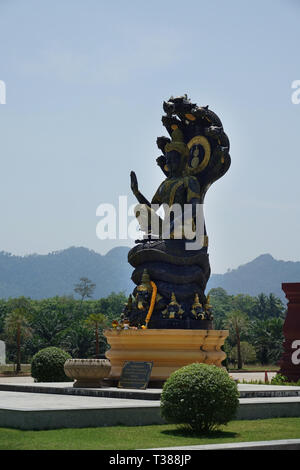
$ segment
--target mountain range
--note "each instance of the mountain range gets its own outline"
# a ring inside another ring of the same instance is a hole
[[[133,269],[127,262],[128,247],[117,247],[111,250],[105,256],[83,247],[70,247],[70,248],[45,255],[37,255],[17,256],[4,252],[0,252],[0,298],[25,296],[37,299],[65,295],[74,295],[74,285],[79,282],[80,277],[89,277],[96,285],[93,297],[100,298],[109,295],[112,291],[117,292],[123,291],[128,295],[132,290],[133,284],[130,278]],[[222,287],[230,294],[247,294],[255,296],[262,292],[266,294],[273,293],[285,301],[285,297],[281,287],[282,282],[300,282],[300,262],[275,260],[270,254],[263,254],[249,262],[223,274],[212,274],[208,283],[206,293],[210,288]]]

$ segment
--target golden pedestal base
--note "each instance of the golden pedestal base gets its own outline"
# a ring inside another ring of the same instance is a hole
[[[122,330],[110,329],[103,332],[111,348],[105,355],[111,362],[111,373],[108,379],[119,380],[121,373],[125,361],[138,361],[153,362],[153,367],[151,377],[151,381],[163,381],[167,379],[172,372],[186,365],[197,362],[214,365],[221,367],[221,362],[226,358],[226,354],[220,349],[229,333],[227,330],[182,330],[170,329]]]

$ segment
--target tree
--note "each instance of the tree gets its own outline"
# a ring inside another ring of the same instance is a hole
[[[252,312],[255,305],[255,298],[254,298],[247,294],[238,294],[233,297],[232,302],[234,310],[238,310],[251,317]]]
[[[96,357],[99,357],[99,328],[105,326],[107,322],[107,318],[101,313],[93,313],[95,314],[90,314],[86,320],[87,325],[88,325],[94,328],[95,332],[96,344]]]
[[[268,315],[269,317],[278,318],[284,318],[285,316],[285,308],[282,301],[273,294],[271,293],[268,298]]]
[[[227,313],[231,311],[233,307],[232,303],[233,299],[233,296],[227,294],[227,293],[224,289],[219,287],[220,288],[214,288],[209,291],[210,301],[213,308],[214,322],[214,329],[222,329],[224,319]]]
[[[95,289],[96,285],[90,280],[86,277],[81,277],[79,283],[75,285],[74,290],[77,294],[81,296],[81,304],[85,298],[91,298]]]
[[[280,359],[282,352],[284,336],[283,335],[283,324],[284,320],[281,318],[269,318],[262,320],[256,320],[251,323],[249,330],[249,336],[250,342],[254,345],[259,361],[263,364],[267,364],[270,362],[276,362]]]
[[[255,304],[253,311],[255,317],[261,320],[262,320],[266,319],[267,315],[268,305],[268,297],[263,293],[262,293],[257,296]]]
[[[241,346],[241,350],[242,362],[245,363],[254,363],[256,359],[256,353],[255,349],[253,345],[245,341],[241,341],[240,346]],[[231,349],[231,350],[229,354],[230,358],[231,361],[236,362],[237,360],[237,346],[236,346]]]
[[[272,293],[268,296],[262,293],[255,298],[253,310],[253,316],[260,320],[266,320],[270,318],[284,318],[285,308],[281,300]]]
[[[226,315],[225,322],[225,326],[231,329],[235,338],[237,350],[237,365],[238,369],[242,368],[243,363],[241,351],[241,336],[242,332],[246,330],[248,325],[249,319],[247,315],[242,312],[238,310],[234,310]]]
[[[5,321],[5,318],[9,312],[9,307],[8,309],[7,301],[3,299],[0,299],[0,340],[3,333]]]
[[[26,311],[27,316],[29,316],[32,311],[32,306],[31,299],[23,296],[21,296],[17,298],[11,298],[7,301],[8,307],[10,311],[14,310],[18,308],[22,308],[25,313]]]
[[[16,365],[17,363],[16,371],[17,373],[21,371],[21,345],[22,341],[27,337],[31,336],[31,329],[29,325],[24,307],[19,307],[14,310],[6,316],[4,324],[4,329],[5,335],[9,341],[13,342],[16,341],[17,354],[16,355]]]
[[[59,338],[61,346],[64,349],[74,358],[87,358],[91,357],[94,353],[95,343],[94,332],[91,328],[87,328],[86,323],[86,319],[81,321],[73,324],[68,328],[59,334]]]
[[[97,312],[104,312],[106,317],[109,321],[113,321],[115,319],[119,319],[122,312],[125,304],[128,300],[124,292],[117,293],[113,292],[108,296],[97,301]]]
[[[31,322],[35,337],[40,339],[39,348],[43,348],[51,346],[59,346],[59,341],[58,336],[60,332],[61,332],[69,326],[66,316],[64,316],[57,310],[48,309],[43,306],[39,312],[34,318]]]

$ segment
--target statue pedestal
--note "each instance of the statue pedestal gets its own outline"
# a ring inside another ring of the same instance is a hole
[[[196,362],[204,363],[214,365],[221,367],[221,362],[226,358],[226,354],[220,349],[229,333],[227,330],[188,330],[168,329],[122,330],[110,329],[103,332],[111,348],[106,354],[107,358],[111,361],[111,373],[109,379],[116,380],[120,379],[121,372],[125,361],[138,361],[153,362],[153,367],[151,377],[151,383],[165,381],[172,372],[186,365]]]

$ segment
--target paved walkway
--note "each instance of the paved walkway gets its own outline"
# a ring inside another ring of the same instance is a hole
[[[1,376],[0,379],[0,383],[10,383],[23,384],[27,384],[34,383],[34,379],[32,377],[28,376],[23,376],[17,377],[19,376],[13,377],[5,377]]]
[[[265,382],[265,372],[230,372],[230,376],[234,378],[234,379],[238,379],[242,384],[243,380],[249,382],[254,381],[258,381]],[[25,384],[34,383],[34,379],[29,376],[21,377],[0,377],[0,383],[14,383]],[[276,375],[276,372],[269,372],[267,373],[269,381]]]
[[[300,450],[300,439],[286,439],[284,440],[263,441],[249,442],[218,444],[198,445],[190,446],[186,446],[165,448],[161,448],[147,449],[150,450],[180,450],[185,452],[189,450],[254,450]]]
[[[56,410],[72,410],[114,408],[114,409],[125,408],[141,408],[146,406],[150,408],[160,406],[158,401],[117,398],[95,397],[53,394],[29,393],[5,391],[0,391],[0,402],[2,407],[6,409],[27,411]]]

